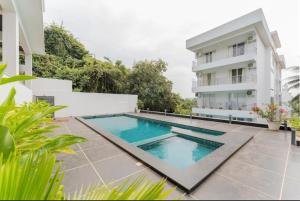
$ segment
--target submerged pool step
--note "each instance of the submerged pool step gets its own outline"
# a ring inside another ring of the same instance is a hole
[[[130,143],[135,146],[140,146],[150,143],[166,139],[172,137],[176,136],[178,134],[172,133],[168,134],[162,136],[156,137],[141,141],[133,143]]]

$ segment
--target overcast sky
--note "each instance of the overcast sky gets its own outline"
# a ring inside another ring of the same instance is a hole
[[[207,1],[201,0],[46,0],[45,24],[49,24],[53,22],[63,25],[69,30],[81,41],[85,44],[88,50],[99,58],[108,57],[114,60],[121,59],[127,66],[132,66],[133,62],[146,59],[156,59],[161,58],[169,63],[166,76],[173,81],[174,91],[179,93],[185,97],[193,97],[191,89],[194,76],[191,69],[193,54],[185,49],[185,40],[199,34],[254,10],[262,8],[265,14],[270,30],[277,30],[283,47],[278,51],[286,56],[286,62],[288,66],[295,65],[299,65],[300,55],[299,43],[300,29],[300,5],[298,0],[211,0]]]

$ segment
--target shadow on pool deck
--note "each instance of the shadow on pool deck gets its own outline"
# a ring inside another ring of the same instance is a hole
[[[300,199],[299,188],[300,190],[300,148],[290,147],[290,133],[285,131],[273,132],[266,130],[268,129],[213,122],[208,122],[201,120],[192,120],[175,117],[165,117],[160,115],[146,114],[142,115],[154,118],[165,118],[170,121],[198,126],[209,129],[224,131],[230,133],[251,133],[255,137],[209,177],[190,195],[185,195],[185,199]],[[67,118],[56,123],[63,126],[54,133],[71,133],[85,137],[90,141],[73,147],[79,153],[76,155],[62,155],[58,157],[64,161],[65,178],[63,182],[67,193],[71,193],[83,186],[99,183],[99,184],[114,185],[128,179],[132,179],[142,175],[154,181],[162,178],[155,172],[143,165],[123,151],[75,119],[71,118]],[[185,193],[178,189],[170,199]],[[173,183],[168,183],[168,187],[173,187]]]

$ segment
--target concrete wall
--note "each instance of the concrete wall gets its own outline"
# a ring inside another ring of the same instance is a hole
[[[33,80],[33,92],[35,96],[54,96],[55,101],[55,105],[62,105],[67,106],[67,108],[55,113],[55,117],[81,116],[92,115],[109,114],[130,112],[134,112],[137,104],[137,95],[110,94],[98,93],[86,93],[72,92],[72,82],[67,80],[43,79]]]
[[[39,78],[37,79],[32,81],[32,90],[36,93],[40,95],[47,95],[47,93],[52,92],[72,92],[72,81],[67,80],[51,79],[43,78]]]
[[[16,87],[15,88],[17,92],[15,98],[16,104],[21,104],[25,102],[31,102],[32,100],[32,91],[28,88],[22,84],[20,83],[12,83],[6,85],[0,86],[0,101],[1,103],[5,100],[9,93],[12,88],[12,87]]]

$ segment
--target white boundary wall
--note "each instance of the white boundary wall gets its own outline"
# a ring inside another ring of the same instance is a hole
[[[15,101],[17,105],[22,104],[25,102],[32,102],[33,97],[32,90],[26,87],[26,86],[19,82],[15,82],[13,83],[2,85],[0,87],[0,103],[2,103],[7,97],[11,89],[14,87],[16,90]],[[5,74],[4,77],[7,77]]]
[[[33,92],[35,96],[55,96],[55,105],[63,105],[68,107],[60,111],[56,112],[55,117],[83,116],[90,115],[111,114],[131,112],[134,112],[137,104],[137,95],[114,94],[96,93],[88,93],[72,92],[72,82],[67,80],[43,79],[38,79],[33,81]]]

